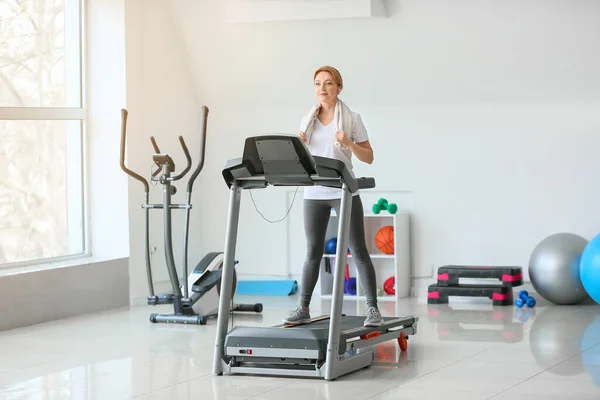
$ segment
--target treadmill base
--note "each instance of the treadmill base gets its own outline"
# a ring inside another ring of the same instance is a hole
[[[226,366],[224,370],[234,374],[268,375],[275,376],[307,377],[312,378],[325,378],[326,362],[315,365],[302,365],[280,364],[264,364],[258,363],[253,366]],[[372,350],[368,349],[354,354],[349,354],[338,359],[336,367],[336,375],[333,379],[364,368],[368,368],[374,362],[374,354]]]
[[[391,340],[397,340],[401,350],[406,352],[408,336],[416,334],[418,317],[384,318],[385,323],[380,327],[363,327],[364,317],[344,316],[342,320],[342,327],[338,349],[338,354],[327,354],[329,323],[327,316],[319,317],[320,321],[310,324],[293,326],[283,325],[268,327],[237,327],[231,330],[225,341],[225,360],[223,360],[223,371],[231,373],[326,378],[327,362],[333,359],[335,374],[330,379],[344,375],[353,371],[368,367],[374,362],[375,357],[371,347],[379,343]]]

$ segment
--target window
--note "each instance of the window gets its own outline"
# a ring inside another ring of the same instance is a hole
[[[1,0],[0,5],[0,172],[0,268],[37,263],[85,254],[87,250],[84,185],[85,167],[85,137],[86,115],[83,80],[82,0]]]

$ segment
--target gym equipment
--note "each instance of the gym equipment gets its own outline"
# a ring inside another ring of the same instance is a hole
[[[376,246],[382,253],[387,254],[394,254],[395,249],[394,238],[394,229],[392,225],[382,227],[378,230],[375,236],[375,242]]]
[[[525,305],[530,308],[533,308],[536,304],[535,298],[532,296],[530,296],[526,290],[521,290],[516,300],[515,301],[515,305],[520,308],[524,306]]]
[[[150,139],[155,151],[153,159],[158,168],[152,173],[151,181],[160,183],[163,187],[163,204],[149,204],[149,185],[146,179],[128,168],[125,164],[126,139],[128,110],[121,109],[122,122],[121,131],[120,164],[123,171],[143,184],[145,191],[145,200],[141,207],[145,209],[145,255],[147,279],[149,288],[148,305],[173,304],[174,314],[150,314],[150,322],[157,322],[205,325],[209,317],[216,316],[218,306],[223,258],[223,252],[208,252],[188,277],[188,238],[192,188],[195,180],[204,166],[208,108],[203,106],[201,112],[200,156],[198,164],[187,183],[186,204],[172,204],[172,197],[177,191],[173,183],[183,178],[191,168],[191,157],[183,137],[179,135],[179,141],[187,161],[186,166],[183,171],[173,177],[176,168],[172,157],[161,152],[153,136]],[[152,208],[164,210],[164,247],[166,262],[173,293],[156,296],[154,292],[150,256],[149,212]],[[183,280],[183,288],[178,276],[173,253],[171,213],[173,209],[185,209],[183,260]],[[262,304],[258,303],[252,305],[240,304],[232,307],[232,311],[251,312],[262,312]],[[230,297],[235,295],[236,285],[229,285]],[[232,279],[236,280],[235,271]]]
[[[438,282],[429,286],[428,291],[428,304],[441,304],[448,303],[448,296],[487,297],[491,299],[494,305],[509,305],[513,303],[513,296],[512,287],[522,285],[522,276],[521,267],[515,266],[508,267],[504,266],[478,266],[456,265],[447,265],[438,268]],[[498,279],[503,282],[500,284],[459,284],[460,278],[489,279]]]
[[[350,274],[349,270],[349,266],[350,265],[346,264],[345,271],[344,293],[345,294],[356,295],[357,293],[357,278],[355,277],[351,277]]]
[[[528,308],[533,308],[536,304],[536,302],[534,298],[530,296],[528,299],[517,298],[515,301],[515,305],[520,308],[524,306],[525,305],[527,305]]]
[[[503,286],[483,285],[466,284],[459,286],[441,286],[433,284],[428,287],[428,304],[447,304],[450,296],[483,297],[487,297],[491,299],[494,306],[502,306],[511,305],[513,302],[513,295],[512,288]]]
[[[394,295],[395,293],[395,287],[394,289],[395,281],[395,276],[392,276],[385,280],[383,287],[384,292],[389,295]]]
[[[283,296],[288,296],[297,293],[298,285],[296,280],[251,280],[247,281],[238,281],[237,294],[254,295]]]
[[[337,239],[335,238],[330,238],[326,243],[325,248],[325,252],[328,254],[335,254],[337,243]]]
[[[242,157],[228,161],[223,171],[223,177],[230,190],[230,195],[226,234],[225,259],[223,269],[222,295],[220,299],[214,353],[213,374],[234,373],[316,377],[331,380],[348,373],[370,366],[374,358],[374,351],[369,347],[385,341],[396,340],[403,351],[407,348],[407,336],[416,334],[418,318],[413,316],[384,318],[384,325],[377,327],[363,327],[364,317],[342,315],[342,308],[344,284],[344,268],[335,267],[331,313],[310,324],[293,326],[281,325],[268,327],[236,326],[228,332],[228,316],[230,289],[232,282],[242,190],[265,188],[269,186],[308,186],[319,185],[343,189],[342,193],[335,266],[346,265],[352,195],[359,189],[375,188],[374,178],[354,178],[342,161],[311,155],[307,148],[297,135],[267,135],[246,138]]]
[[[594,237],[586,246],[581,256],[580,267],[580,278],[583,286],[587,293],[596,303],[600,303],[600,234]]]
[[[570,305],[579,303],[586,299],[588,295],[582,283],[579,269],[581,255],[588,242],[584,237],[570,233],[556,233],[545,238],[534,248],[529,261],[529,272],[530,280],[536,292],[541,296],[549,301],[558,305]]]
[[[459,278],[487,279],[496,279],[500,280],[503,286],[509,286],[511,287],[523,285],[522,276],[522,268],[518,266],[477,266],[455,265],[448,265],[438,268],[438,285],[445,286],[454,286],[459,284]]]
[[[383,198],[381,198],[377,203],[373,205],[372,210],[374,214],[378,214],[383,210],[387,210],[390,214],[394,214],[397,212],[398,208],[396,204],[394,203],[388,204],[388,203],[387,199]]]
[[[530,297],[523,299],[525,298],[520,297],[515,300],[515,305],[520,308],[524,306],[525,305],[529,308],[533,308],[536,304],[535,300],[532,296],[528,296]]]
[[[337,245],[337,238],[335,237],[333,237],[326,242],[325,247],[325,253],[330,254],[334,254],[336,253]],[[348,253],[350,253],[350,249],[348,247]]]
[[[357,293],[357,279],[354,277],[352,277],[345,281],[344,288],[344,293],[347,294],[352,295],[356,295]]]

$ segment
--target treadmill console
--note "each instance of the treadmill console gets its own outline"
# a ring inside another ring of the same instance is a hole
[[[350,192],[354,193],[360,188],[375,188],[375,182],[373,178],[364,178],[356,179],[342,161],[330,158],[315,156],[311,155],[308,148],[297,135],[264,135],[246,138],[242,157],[228,161],[223,171],[223,177],[230,188],[234,180],[238,180],[243,188],[254,188],[271,186],[311,186],[318,185],[341,188],[344,183],[348,186]]]

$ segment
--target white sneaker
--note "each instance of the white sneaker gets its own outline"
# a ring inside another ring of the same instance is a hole
[[[306,324],[311,323],[311,319],[309,311],[304,309],[300,306],[297,306],[295,309],[291,310],[287,317],[282,321],[286,324],[295,324],[293,325],[302,324]]]
[[[377,308],[373,307],[369,307],[367,311],[368,316],[367,317],[364,323],[365,328],[366,327],[377,327],[383,325],[384,321],[382,316]]]

